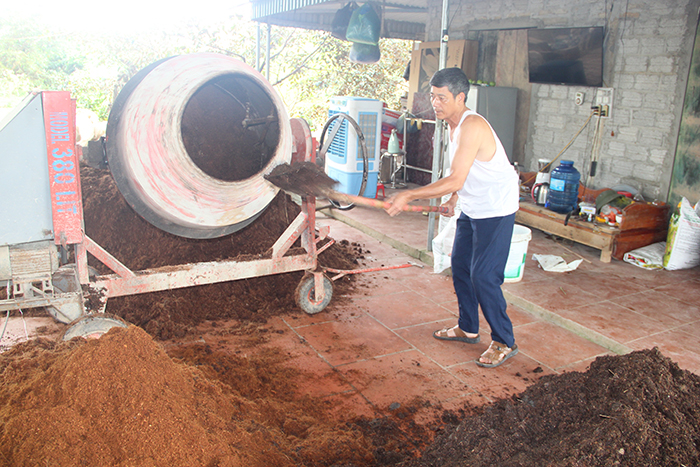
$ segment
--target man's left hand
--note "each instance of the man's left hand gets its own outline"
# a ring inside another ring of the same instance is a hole
[[[410,190],[404,191],[389,198],[386,202],[391,203],[390,207],[384,209],[388,214],[393,217],[397,215],[402,212],[404,206],[415,199]]]

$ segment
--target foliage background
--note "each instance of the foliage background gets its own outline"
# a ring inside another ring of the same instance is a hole
[[[16,13],[12,15],[0,15],[0,108],[13,108],[30,92],[36,90],[70,90],[80,108],[92,109],[103,120],[107,119],[113,100],[127,81],[139,70],[159,59],[174,55],[201,52],[213,52],[235,57],[255,67],[257,24],[237,15],[214,21],[191,20],[183,24],[174,24],[169,28],[155,28],[137,32],[91,29],[62,29],[48,25],[31,16]],[[338,95],[375,98],[386,102],[389,108],[399,110],[399,98],[406,93],[408,87],[403,75],[410,57],[411,41],[381,40],[380,45],[382,56],[379,62],[370,65],[353,63],[348,59],[351,43],[336,39],[325,32],[273,27],[270,31],[270,61],[269,80],[282,96],[290,115],[305,118],[316,132],[325,124],[329,98]],[[265,52],[267,27],[262,25],[260,71],[266,75]]]

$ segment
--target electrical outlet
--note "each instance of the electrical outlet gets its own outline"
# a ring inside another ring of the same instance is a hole
[[[599,115],[604,118],[610,117],[612,112],[613,102],[613,88],[597,88],[593,103],[593,106],[599,106],[601,110]]]
[[[583,104],[585,98],[585,94],[582,92],[576,92],[575,97],[575,104],[580,106],[581,105]]]

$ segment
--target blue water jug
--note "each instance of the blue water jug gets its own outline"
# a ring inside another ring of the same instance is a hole
[[[566,214],[572,211],[577,207],[580,176],[579,172],[573,165],[573,161],[561,161],[560,165],[551,172],[549,191],[545,207],[555,212]]]

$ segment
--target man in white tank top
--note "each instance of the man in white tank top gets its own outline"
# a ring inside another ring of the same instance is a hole
[[[472,344],[480,342],[478,310],[480,306],[491,329],[491,344],[476,363],[484,367],[496,367],[519,352],[514,339],[512,323],[506,312],[506,303],[501,288],[504,278],[504,271],[510,247],[515,215],[519,205],[518,175],[510,163],[498,137],[490,125],[483,117],[465,106],[469,87],[468,79],[460,68],[450,68],[437,71],[431,79],[431,102],[437,118],[448,122],[450,137],[450,173],[445,177],[429,185],[401,192],[388,200],[392,205],[386,211],[392,216],[398,215],[406,204],[417,199],[430,199],[452,194],[451,198],[443,204],[451,210],[446,216],[453,216],[455,206],[459,203],[462,213],[458,220],[451,260],[453,281],[459,304],[459,320],[456,326],[437,331],[433,334],[436,339],[464,342]]]

